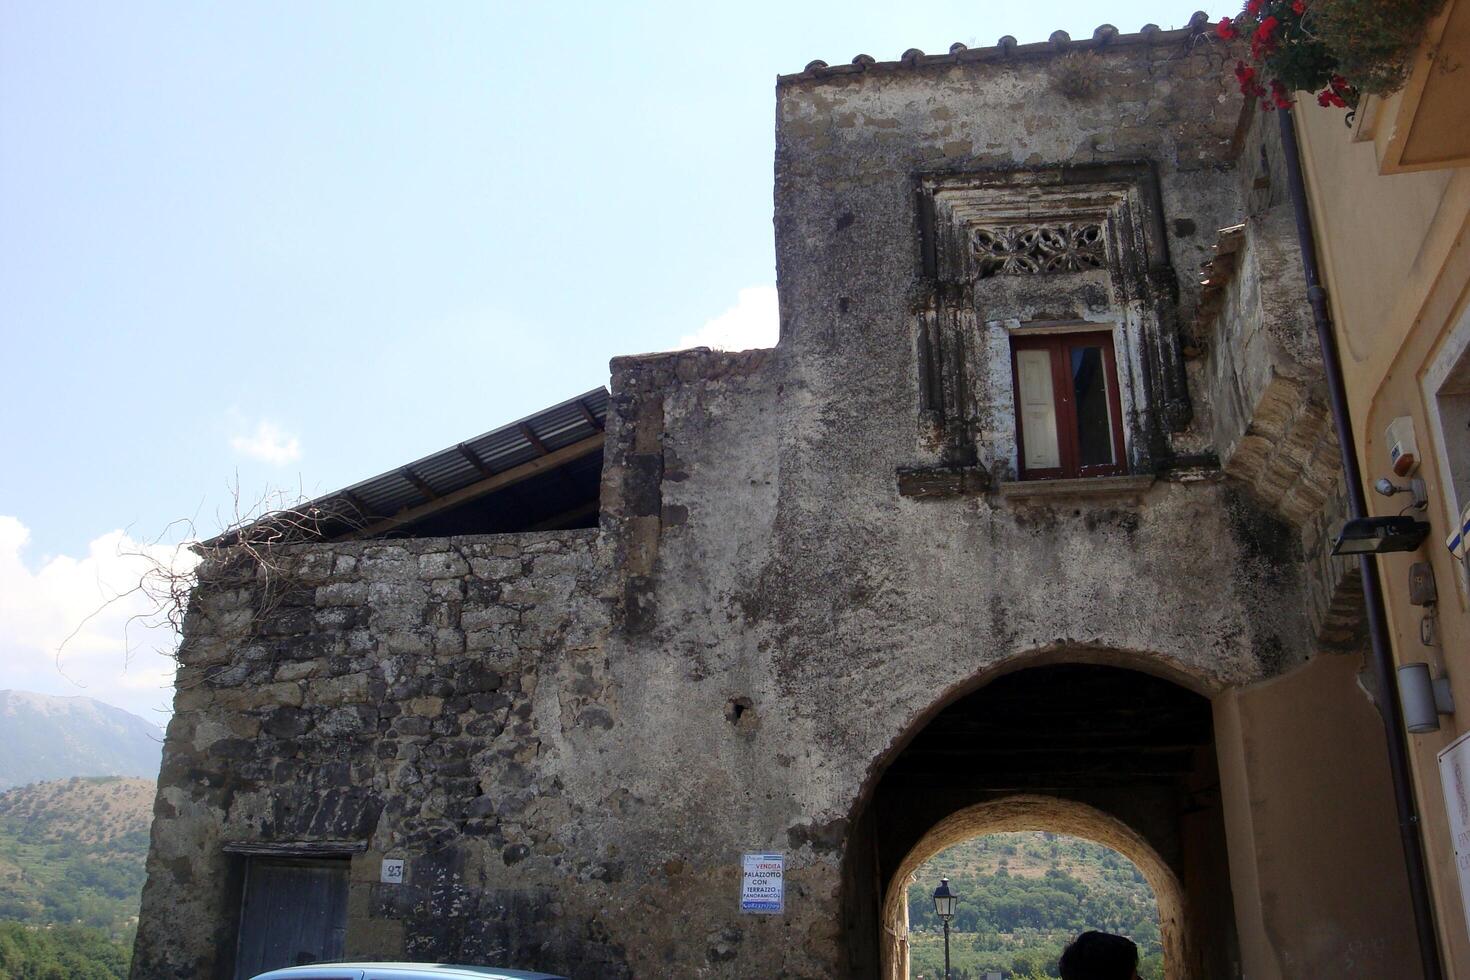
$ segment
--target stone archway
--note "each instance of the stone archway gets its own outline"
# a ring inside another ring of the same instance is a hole
[[[1211,697],[1166,675],[1083,653],[1076,660],[1053,654],[1013,664],[926,709],[876,767],[852,813],[843,870],[842,919],[847,973],[861,980],[907,980],[906,927],[901,882],[928,857],[949,844],[995,830],[1036,829],[1071,834],[1111,847],[1135,863],[1159,898],[1167,976],[1173,980],[1228,974],[1238,955]]]
[[[1157,899],[1167,980],[1189,980],[1184,891],[1175,873],[1146,840],[1119,819],[1087,804],[1051,796],[1017,795],[977,804],[948,816],[926,833],[898,866],[888,884],[882,905],[881,976],[886,980],[909,980],[907,879],[930,858],[949,847],[975,837],[1004,832],[1044,830],[1083,838],[1116,850],[1134,864],[1144,876]]]

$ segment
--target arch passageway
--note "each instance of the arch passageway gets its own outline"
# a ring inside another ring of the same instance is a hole
[[[907,886],[911,876],[929,859],[953,846],[976,837],[1008,832],[1041,830],[1083,838],[1108,847],[1127,858],[1145,878],[1158,903],[1160,933],[1167,963],[1185,963],[1188,959],[1185,944],[1183,891],[1176,873],[1145,839],[1117,818],[1089,805],[1053,796],[1017,794],[970,806],[945,818],[924,835],[901,862],[885,889],[881,917],[883,937],[892,939],[883,976],[906,979],[909,960]]]
[[[1136,670],[1091,664],[1063,663],[1017,670],[947,704],[909,734],[855,810],[844,883],[843,912],[852,976],[908,980],[907,915],[903,892],[908,876],[939,850],[980,834],[1016,830],[1047,830],[1086,838],[1114,848],[1136,864],[1158,897],[1167,976],[1176,980],[1227,974],[1237,957],[1209,699],[1169,681]]]

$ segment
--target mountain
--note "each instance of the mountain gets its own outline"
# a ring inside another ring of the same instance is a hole
[[[57,697],[21,691],[0,690],[0,790],[37,781],[82,776],[134,776],[155,779],[159,771],[163,732],[158,726],[123,710],[86,697]]]
[[[75,778],[31,784],[0,793],[0,918],[38,925],[78,925],[104,930],[114,937],[126,935],[135,924],[143,878],[155,785],[151,780],[121,777]]]

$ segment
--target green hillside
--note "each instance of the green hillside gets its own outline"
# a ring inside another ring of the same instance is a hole
[[[1137,943],[1144,958],[1140,971],[1141,980],[1163,980],[1156,899],[1142,876],[1127,859],[1108,848],[1075,837],[1037,832],[990,835],[962,843],[935,856],[917,872],[908,892],[911,939],[911,977],[937,978],[943,975],[942,927],[933,910],[932,894],[940,879],[947,876],[959,902],[951,927],[951,960],[953,980],[974,980],[988,971],[1019,978],[1057,977],[1056,961],[1067,942],[1078,933],[1092,928],[1127,935]]]
[[[122,980],[128,975],[129,949],[97,930],[84,927],[39,927],[0,921],[0,980]]]
[[[0,793],[0,980],[124,977],[135,929],[147,851],[154,783],[144,778],[93,777],[32,784]]]

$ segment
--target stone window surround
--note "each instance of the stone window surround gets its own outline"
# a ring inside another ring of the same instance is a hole
[[[999,492],[1001,499],[1041,503],[1053,498],[1106,497],[1137,497],[1155,481],[1151,474],[1135,475],[1133,443],[1137,410],[1135,388],[1139,383],[1140,371],[1131,332],[1137,328],[1133,317],[1119,316],[1098,320],[1036,321],[1001,320],[982,323],[975,327],[975,344],[994,370],[983,386],[995,394],[997,409],[991,414],[1001,425],[975,432],[980,451],[990,460],[1006,459],[1011,474],[1019,474],[1018,422],[1014,411],[1014,382],[1010,353],[1012,337],[1052,334],[1112,332],[1117,376],[1115,380],[1123,426],[1125,475],[1019,481],[1014,476],[993,481],[985,465],[954,465],[899,467],[897,471],[899,495],[916,498],[936,498]]]
[[[1009,474],[1019,474],[1019,448],[1014,403],[1015,382],[1011,360],[1011,338],[1050,334],[1111,332],[1117,376],[1115,380],[1123,426],[1124,464],[1129,474],[1136,469],[1135,439],[1144,383],[1137,335],[1144,328],[1133,310],[1120,314],[1094,320],[1037,321],[993,320],[973,325],[973,316],[960,315],[960,319],[970,321],[962,326],[973,334],[972,341],[982,361],[991,368],[975,395],[982,415],[994,419],[997,424],[989,428],[978,428],[974,434],[978,449],[989,461],[1004,460]]]
[[[1106,241],[1101,221],[1060,221],[1023,224],[1010,224],[973,228],[971,234],[971,245],[976,254],[979,278],[1010,274],[1041,274],[1078,271],[1088,268],[1104,268],[1107,262]]]
[[[921,420],[941,448],[941,466],[1000,467],[1012,474],[1019,472],[1009,340],[1013,334],[1112,330],[1128,472],[1149,468],[1153,457],[1167,453],[1167,433],[1187,426],[1191,414],[1176,321],[1177,285],[1169,262],[1156,171],[1147,161],[1093,166],[918,175],[921,263],[928,296],[917,322]],[[984,270],[974,242],[976,233],[1040,227],[1100,227],[1097,252],[1107,258],[1102,268]],[[1071,319],[1027,320],[1023,310],[996,309],[989,291],[1028,281],[1074,296],[1080,289],[1107,295],[1106,311],[1091,301]],[[979,370],[984,376],[967,380],[966,372]]]
[[[1116,279],[1115,300],[1124,301],[1140,298],[1148,287],[1147,274],[1168,269],[1167,235],[1163,227],[1161,200],[1154,169],[1149,163],[1124,163],[1108,165],[920,175],[922,259],[926,275],[943,281],[974,283],[994,276],[980,268],[986,251],[977,247],[977,235],[1015,232],[1065,226],[1096,228],[1097,239],[1089,251],[1106,259],[1101,265]],[[1048,276],[1077,270],[1037,268],[1032,274]]]

